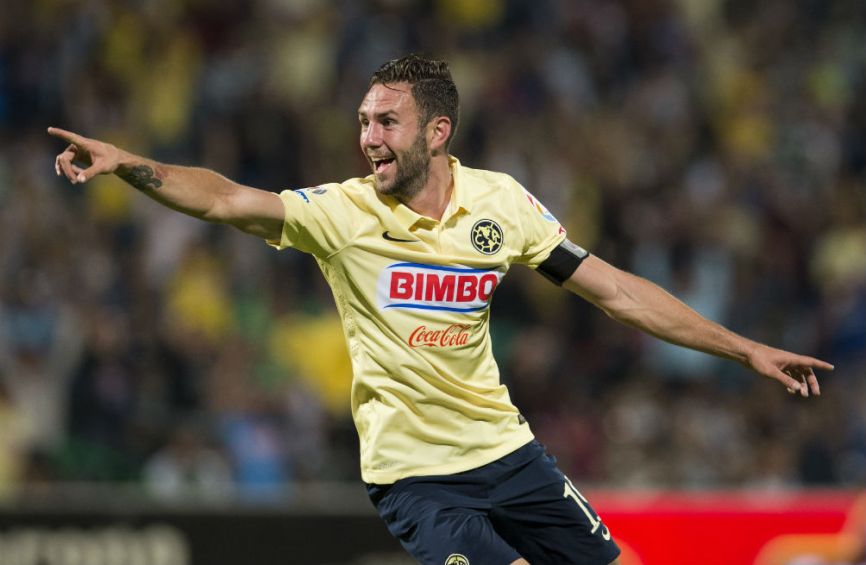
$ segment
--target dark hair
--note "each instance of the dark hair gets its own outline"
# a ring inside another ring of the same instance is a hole
[[[402,82],[411,84],[411,91],[419,110],[420,123],[425,125],[436,116],[448,116],[452,125],[451,132],[446,142],[446,149],[457,130],[459,118],[459,98],[457,89],[450,72],[447,62],[431,59],[415,54],[386,62],[372,75],[368,88],[376,84],[384,85]]]

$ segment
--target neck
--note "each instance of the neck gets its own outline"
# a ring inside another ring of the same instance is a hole
[[[441,220],[449,204],[453,189],[453,181],[447,152],[431,158],[427,182],[417,194],[403,204],[419,214],[437,220]]]

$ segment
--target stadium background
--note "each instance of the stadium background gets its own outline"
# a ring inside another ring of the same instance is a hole
[[[53,157],[63,146],[43,133],[48,124],[71,129],[168,162],[207,166],[245,184],[278,191],[367,174],[357,143],[356,109],[370,73],[386,60],[415,50],[449,59],[462,97],[461,126],[452,151],[467,165],[509,172],[530,189],[569,228],[570,238],[603,258],[656,281],[704,314],[753,339],[827,359],[838,369],[822,376],[822,397],[808,401],[790,396],[775,383],[758,381],[738,365],[667,346],[619,325],[531,273],[515,268],[494,299],[492,331],[502,374],[518,406],[576,484],[607,489],[861,489],[866,480],[866,90],[866,4],[858,1],[778,0],[461,1],[193,0],[10,0],[0,24],[0,493],[12,508],[74,492],[127,493],[174,508],[189,502],[252,509],[306,500],[323,481],[348,497],[362,497],[348,399],[350,369],[332,299],[312,259],[292,251],[277,253],[252,238],[162,209],[114,178],[101,177],[80,188],[54,177]]]

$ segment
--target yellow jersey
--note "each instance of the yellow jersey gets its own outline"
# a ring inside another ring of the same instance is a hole
[[[359,436],[362,478],[366,483],[389,484],[406,477],[457,473],[484,465],[519,448],[534,436],[510,399],[507,388],[501,384],[489,337],[489,307],[495,290],[513,262],[536,268],[566,236],[561,224],[527,191],[509,175],[464,167],[451,156],[453,190],[450,204],[440,222],[420,215],[393,198],[376,193],[374,176],[280,193],[286,214],[280,242],[268,242],[279,249],[290,246],[314,255],[333,292],[342,321],[353,369],[351,410]]]

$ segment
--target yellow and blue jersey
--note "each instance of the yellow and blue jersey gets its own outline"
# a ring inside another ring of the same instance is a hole
[[[292,247],[314,255],[335,296],[353,367],[351,409],[360,440],[362,478],[366,483],[389,484],[406,477],[457,473],[484,465],[509,453],[534,439],[531,430],[511,401],[492,354],[489,332],[489,310],[493,294],[513,262],[536,268],[566,236],[561,224],[528,192],[508,175],[463,167],[453,156],[450,160],[454,184],[450,205],[440,221],[419,215],[395,199],[376,193],[374,176],[281,193],[286,213],[280,242],[269,242],[278,248]]]

